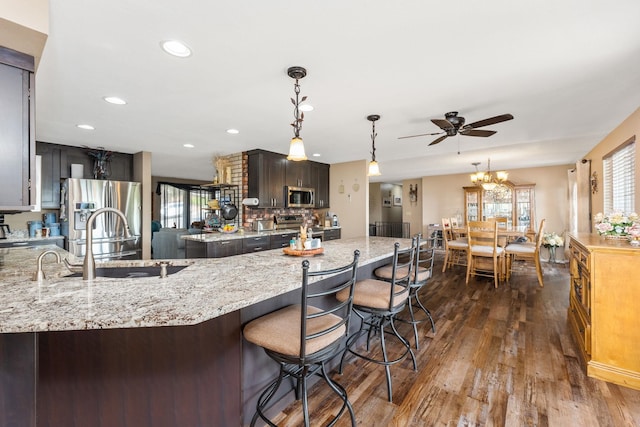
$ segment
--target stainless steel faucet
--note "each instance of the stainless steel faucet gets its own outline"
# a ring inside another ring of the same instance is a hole
[[[42,261],[44,257],[48,254],[54,254],[57,260],[57,264],[61,262],[61,258],[58,252],[51,250],[46,250],[39,255],[37,259],[37,269],[33,279],[35,281],[41,282],[45,279],[45,275],[42,268]]]
[[[93,225],[97,216],[106,212],[111,212],[120,216],[124,223],[125,231],[125,238],[130,238],[131,236],[127,219],[123,212],[117,209],[108,207],[98,209],[91,214],[86,223],[86,251],[83,266],[83,280],[91,280],[96,278],[96,270],[95,261],[92,248],[93,240],[92,231],[93,233]]]

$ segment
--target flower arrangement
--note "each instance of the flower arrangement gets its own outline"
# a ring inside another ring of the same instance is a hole
[[[631,229],[635,230],[640,228],[640,217],[635,212],[631,213],[614,212],[606,215],[599,213],[594,216],[595,228],[600,235],[609,236],[629,236]]]
[[[543,239],[542,243],[544,247],[550,248],[551,247],[559,247],[564,245],[564,241],[562,237],[553,232],[554,233],[546,233],[543,235]]]
[[[104,147],[98,147],[94,149],[84,146],[88,151],[88,156],[94,159],[94,165],[93,174],[95,179],[106,179],[110,174],[110,163],[113,152],[108,150],[104,149]]]

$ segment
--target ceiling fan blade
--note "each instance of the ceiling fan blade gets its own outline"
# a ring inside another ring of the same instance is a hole
[[[497,116],[478,121],[463,126],[463,129],[469,129],[482,127],[510,120],[514,118],[511,114],[505,114]]]
[[[449,136],[447,135],[443,135],[435,140],[429,144],[429,146],[434,145],[435,145],[441,142]]]
[[[486,130],[468,129],[464,129],[459,132],[461,135],[479,137],[487,137],[491,136],[496,133],[498,132],[496,131]]]
[[[414,135],[408,136],[398,137],[398,139],[403,139],[416,137],[427,136],[439,135],[443,133],[441,132],[437,132],[439,133],[430,133]]]
[[[432,122],[436,125],[442,129],[446,131],[449,129],[453,128],[453,127],[452,123],[447,120],[443,119],[431,119]]]

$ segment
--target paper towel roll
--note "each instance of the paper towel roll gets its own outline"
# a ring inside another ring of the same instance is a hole
[[[84,178],[84,165],[82,164],[71,164],[71,178],[76,178],[80,179]]]

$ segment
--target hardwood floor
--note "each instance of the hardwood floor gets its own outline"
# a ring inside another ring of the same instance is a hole
[[[387,402],[384,368],[351,356],[342,376],[335,372],[333,378],[346,388],[360,426],[640,426],[640,391],[630,389],[587,377],[567,325],[568,289],[568,269],[566,265],[543,263],[545,287],[540,289],[533,268],[518,267],[510,282],[494,289],[493,280],[483,279],[473,280],[465,287],[464,267],[455,267],[443,274],[441,255],[434,266],[434,276],[421,293],[421,299],[430,310],[436,323],[436,334],[432,333],[428,323],[420,324],[420,350],[416,352],[418,371],[413,371],[409,359],[392,367],[394,403]],[[309,393],[312,426],[326,425],[329,417],[340,405],[324,384],[317,383]],[[296,401],[273,420],[280,426],[302,426],[300,406]],[[409,325],[398,322],[399,329],[413,344],[413,334]],[[350,426],[348,415],[343,415],[337,425]]]

